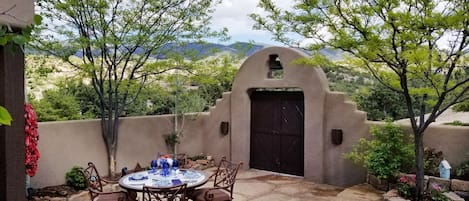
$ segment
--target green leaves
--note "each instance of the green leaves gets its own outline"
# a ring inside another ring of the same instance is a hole
[[[405,172],[409,171],[414,160],[413,144],[410,139],[406,139],[401,128],[397,125],[388,122],[384,125],[379,127],[372,127],[371,132],[373,138],[372,140],[360,139],[358,143],[353,146],[352,152],[344,154],[345,158],[352,160],[355,163],[363,165],[369,171],[380,179],[389,179],[397,175],[399,171]]]
[[[31,35],[32,31],[35,27],[36,26],[41,24],[42,22],[42,17],[39,15],[35,15],[33,18],[33,24],[30,25],[23,28],[19,33],[15,31],[8,25],[1,25],[0,28],[0,45],[5,46],[8,42],[12,42],[20,46],[22,46],[29,42],[31,39]]]
[[[43,20],[42,16],[36,14],[35,16],[34,14],[33,21],[35,25],[40,25],[42,22],[42,18]]]
[[[0,106],[0,125],[5,125],[10,126],[11,124],[12,118],[8,111],[4,107]]]

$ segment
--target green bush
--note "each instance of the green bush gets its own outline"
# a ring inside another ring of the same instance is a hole
[[[448,125],[459,126],[469,126],[469,125],[468,123],[464,123],[458,120],[454,120],[453,122],[448,122],[444,123],[444,125]]]
[[[389,180],[394,178],[400,172],[409,172],[413,166],[414,156],[413,140],[405,138],[403,131],[399,126],[387,121],[385,125],[381,127],[372,127],[371,132],[372,140],[362,139],[359,140],[358,144],[354,145],[352,152],[345,154],[345,158],[349,159],[355,162],[355,163],[363,165],[370,173],[381,179]]]
[[[426,147],[424,149],[424,170],[425,174],[432,176],[439,176],[439,170],[438,168],[441,161],[443,155],[442,151],[436,151],[434,148]]]
[[[65,177],[66,181],[66,184],[78,190],[85,189],[87,185],[86,186],[86,181],[82,173],[83,169],[82,167],[74,166],[70,171],[66,173]]]
[[[468,154],[467,152],[466,156],[468,159],[468,160],[462,162],[455,170],[455,174],[453,174],[455,178],[461,179],[464,180],[469,181],[469,152]]]
[[[464,101],[466,102],[462,102],[457,104],[452,107],[452,110],[458,112],[464,112],[469,111],[469,101]]]

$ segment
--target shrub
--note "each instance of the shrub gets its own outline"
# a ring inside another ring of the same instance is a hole
[[[82,173],[83,169],[82,167],[74,166],[70,171],[66,173],[65,177],[66,181],[66,184],[78,190],[85,189],[87,185],[86,186],[86,181]]]
[[[454,174],[456,178],[469,181],[469,160],[465,160],[467,161],[462,162],[455,170],[455,174]],[[466,153],[466,157],[469,159],[469,153]]]
[[[464,123],[458,120],[454,120],[453,122],[447,122],[443,124],[445,125],[460,126],[469,126],[469,123]]]
[[[449,201],[450,199],[443,194],[445,192],[438,184],[434,183],[433,182],[431,189],[429,193],[429,197],[430,197],[432,201]]]
[[[414,151],[412,141],[412,139],[407,139],[404,137],[403,130],[398,126],[389,121],[387,121],[383,127],[372,127],[371,132],[372,140],[360,139],[358,144],[354,145],[352,152],[344,154],[346,158],[350,159],[356,163],[362,165],[372,174],[381,179],[389,180],[394,178],[400,172],[408,172],[413,165],[414,157]]]
[[[469,101],[464,101],[466,102],[462,102],[457,104],[452,107],[452,110],[458,112],[464,112],[469,111]]]
[[[439,176],[439,171],[438,167],[441,161],[442,155],[443,155],[442,151],[436,151],[434,148],[426,147],[424,149],[424,171],[427,175],[434,176]]]
[[[405,176],[401,176],[398,181],[397,189],[400,196],[406,199],[410,199],[414,197],[415,193],[415,174],[413,177],[409,177],[409,178]]]

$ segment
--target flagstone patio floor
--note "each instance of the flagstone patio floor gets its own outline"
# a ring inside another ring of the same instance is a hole
[[[346,188],[339,187],[325,184],[318,184],[313,182],[307,181],[300,177],[286,175],[253,169],[248,170],[241,170],[238,172],[237,179],[234,189],[234,200],[237,201],[379,201],[383,200],[383,191],[376,190],[371,186],[367,184],[361,184]],[[84,191],[81,193],[63,200],[81,201],[90,200],[88,192]],[[211,174],[217,169],[215,168],[211,168],[204,170]],[[209,181],[202,187],[209,187],[213,185],[213,181]],[[48,200],[61,201],[60,199],[46,199]],[[110,188],[119,188],[117,184]]]

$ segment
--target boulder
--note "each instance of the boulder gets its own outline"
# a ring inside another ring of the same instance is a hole
[[[454,191],[454,193],[455,193],[460,197],[467,201],[468,199],[469,201],[469,192],[465,191]]]
[[[469,192],[469,181],[460,180],[456,179],[452,179],[451,182],[451,190],[454,191],[464,191]]]
[[[453,192],[446,192],[442,194],[449,198],[450,201],[464,201],[464,199],[460,197],[456,194]]]
[[[367,174],[367,182],[375,188],[379,190],[386,191],[388,190],[388,182],[386,180],[380,179],[375,176],[371,174]]]
[[[403,198],[398,195],[398,193],[397,189],[393,189],[389,191],[384,194],[383,195],[383,200],[386,201],[410,201],[408,200]]]
[[[82,191],[78,193],[70,196],[68,199],[68,201],[76,201],[91,200],[91,199],[90,195],[88,191]]]
[[[428,188],[427,186],[426,191],[429,191],[435,189],[434,186],[434,185],[438,185],[441,189],[445,191],[449,191],[450,189],[451,184],[451,180],[438,177],[430,176],[429,175],[428,184]]]

